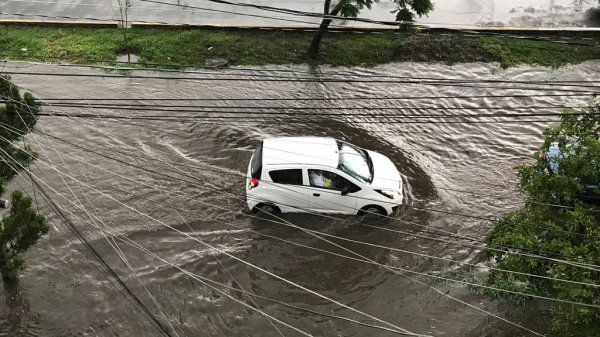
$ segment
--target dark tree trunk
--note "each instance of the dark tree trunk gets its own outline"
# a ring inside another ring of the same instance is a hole
[[[321,23],[318,30],[315,34],[312,41],[308,51],[308,57],[314,60],[317,58],[320,46],[320,43],[332,20],[331,18],[324,18]],[[324,14],[327,15],[334,16],[338,14],[341,9],[340,5],[336,5],[330,13],[329,8],[330,0],[326,0],[324,8]]]

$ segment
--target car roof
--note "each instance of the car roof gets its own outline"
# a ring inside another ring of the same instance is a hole
[[[276,138],[268,138],[263,141],[263,165],[299,164],[304,165],[308,164],[317,165],[334,168],[338,166],[339,157],[337,143],[334,138],[322,137],[280,137]]]

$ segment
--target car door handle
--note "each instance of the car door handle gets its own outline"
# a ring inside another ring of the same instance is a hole
[[[313,193],[313,196],[319,197],[321,195],[318,193]]]

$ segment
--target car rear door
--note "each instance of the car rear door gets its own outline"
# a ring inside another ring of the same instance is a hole
[[[341,175],[328,170],[308,169],[309,184],[308,191],[308,208],[314,211],[329,213],[348,214],[355,214],[357,201],[354,193],[361,189]],[[317,186],[321,183],[321,179],[310,179],[311,175],[318,171],[322,172],[324,186]],[[349,192],[347,194],[341,191]]]
[[[268,193],[270,199],[279,206],[283,212],[305,212],[308,206],[308,201],[307,196],[308,192],[303,184],[303,173],[301,168],[289,167],[270,168],[267,173],[269,177],[268,188],[269,192]]]

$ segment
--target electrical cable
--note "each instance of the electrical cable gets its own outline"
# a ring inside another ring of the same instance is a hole
[[[126,301],[132,308],[140,313],[145,316],[144,312],[140,309],[137,305],[124,291],[124,290],[114,283],[114,280],[109,277],[104,269],[100,265],[101,269],[99,271],[101,275],[105,278],[110,286],[123,297]],[[61,232],[70,243],[82,254],[86,252],[69,237],[67,232],[60,226],[55,223],[53,219],[47,219],[48,222],[56,229]],[[20,187],[24,194],[31,198],[31,196],[26,190],[17,180],[13,180],[15,184]],[[97,264],[97,260],[90,260],[92,263]],[[42,199],[46,201],[45,195],[41,195]],[[35,184],[32,182],[33,189],[36,189]],[[16,174],[21,176],[23,175],[19,172]],[[158,330],[158,332],[162,334],[162,330]],[[65,227],[69,227],[68,226],[65,222]],[[154,323],[151,327],[155,328]]]
[[[389,83],[397,81],[421,81],[424,83],[437,82],[448,83],[483,83],[506,84],[530,84],[549,86],[560,86],[575,87],[589,83],[593,84],[600,83],[600,79],[586,80],[519,80],[458,78],[448,77],[429,77],[398,75],[356,74],[349,72],[324,72],[320,71],[316,72],[312,72],[284,69],[268,69],[256,68],[258,69],[236,67],[234,68],[214,68],[198,66],[192,66],[203,70],[168,69],[139,67],[105,66],[87,64],[56,63],[51,65],[61,68],[85,68],[98,69],[112,71],[141,71],[145,70],[154,72],[184,74],[228,76],[237,76],[257,78],[300,79],[307,79],[306,77],[274,75],[272,74],[260,74],[264,72],[275,73],[282,72],[296,74],[305,74],[318,81],[332,79],[336,80],[375,79],[383,79],[378,81],[373,80],[371,81]],[[12,61],[10,63],[38,65],[49,65],[45,63],[29,61]],[[145,64],[143,63],[129,63],[132,64]],[[600,86],[594,86],[594,88],[600,88]],[[22,69],[26,67],[20,67],[17,69]]]
[[[288,324],[249,305],[241,301],[236,299],[230,295],[222,291],[208,285],[207,286],[216,291],[237,302],[242,304],[246,307],[254,311],[258,311],[262,315],[267,316],[271,319],[275,321],[308,337],[313,336]],[[33,180],[38,187],[38,190],[45,195],[45,200],[50,203],[54,204],[57,211],[65,221],[71,221],[62,213],[60,209],[44,191],[42,187],[38,184],[36,180],[32,177]],[[114,234],[107,233],[106,231],[96,226],[95,226],[98,230],[114,237]],[[201,281],[199,281],[205,285],[207,284]],[[425,336],[423,335],[415,335],[413,336]],[[163,262],[167,262],[164,259]]]
[[[427,208],[419,207],[411,205],[407,206],[413,208],[417,209],[426,210],[443,213],[469,217],[478,219],[483,220],[493,221],[495,219],[489,218],[481,217],[469,215],[464,215],[459,213],[453,212],[444,211]],[[572,233],[572,234],[584,237],[588,237],[587,235],[583,235],[578,233]],[[564,231],[558,231],[561,232],[566,232]]]
[[[48,97],[39,98],[40,101],[52,102],[57,101],[82,101],[86,102],[103,101],[115,102],[132,101],[138,102],[141,101],[188,101],[192,102],[203,101],[265,101],[316,101],[323,102],[346,101],[379,100],[408,100],[412,101],[417,100],[454,99],[501,98],[522,98],[545,97],[583,97],[592,96],[593,92],[586,94],[531,94],[525,95],[521,94],[515,95],[497,95],[493,94],[487,95],[449,95],[427,96],[367,96],[323,97],[289,97],[285,98],[279,97],[246,98],[242,97],[212,97],[202,98],[192,97],[188,98],[184,97],[179,98],[167,97],[158,98],[154,96],[150,97],[109,98],[93,97],[74,98],[70,97],[66,98],[46,98]]]
[[[447,297],[480,311],[525,330],[526,330],[537,335],[542,335],[532,330],[526,328],[520,325],[503,318],[497,315],[491,313],[485,310],[458,299],[441,291],[438,289],[415,279],[400,273],[397,271],[393,271],[399,274],[421,284],[426,286],[435,291]],[[148,215],[138,211],[131,207],[94,188],[63,172],[66,176],[91,189],[98,193],[99,193],[137,213],[145,217],[154,219]],[[364,259],[369,259],[353,251],[347,249],[321,237],[317,236],[321,239],[334,245],[350,252]],[[235,259],[245,264],[252,266],[252,265],[240,259]],[[166,226],[178,232],[175,228],[167,224],[163,224]],[[225,252],[221,252],[221,254],[224,254],[233,258],[234,257]],[[390,325],[390,323],[383,321],[384,324]],[[288,223],[296,228],[300,227],[293,225],[290,223]],[[264,271],[270,275],[272,274],[267,271]],[[211,246],[209,245],[205,243],[205,245]],[[152,220],[155,221],[160,221],[158,220]],[[51,168],[53,166],[48,166]],[[159,222],[162,224],[164,222]],[[303,228],[302,230],[306,232]],[[185,235],[182,231],[181,233]],[[61,172],[57,170],[57,172]]]
[[[51,136],[51,137],[59,140],[64,141],[64,140],[56,138],[56,137]],[[77,145],[71,144],[72,145],[76,146]],[[88,151],[90,151],[89,149]],[[94,152],[93,150],[92,152]],[[118,150],[117,151],[118,153]]]
[[[342,240],[349,240],[355,243],[364,244],[363,242],[344,238],[316,231],[308,230],[306,230],[314,233],[318,235],[323,235],[331,237]],[[394,248],[381,246],[379,245],[372,245],[377,247],[382,248],[390,250],[397,250]],[[113,174],[127,179],[127,178],[114,172],[108,171]],[[453,281],[458,281],[456,280],[441,277],[441,279],[448,281],[448,280]],[[600,287],[600,285],[592,284],[581,284],[584,285],[591,285],[595,287]],[[116,189],[126,193],[132,193],[122,189],[118,188]],[[185,211],[193,214],[198,215],[200,214],[190,211]],[[477,286],[477,284],[472,284],[467,282],[468,285]],[[473,265],[471,266],[488,268],[484,266],[479,266]],[[491,287],[488,289],[496,290],[500,290],[495,288]],[[285,224],[279,221],[275,221],[275,223]],[[140,181],[133,181],[139,185]],[[151,199],[146,199],[153,202],[155,201]],[[215,205],[211,205],[214,207],[221,208]],[[212,219],[220,222],[222,222],[217,219]],[[528,296],[531,294],[526,294],[523,296]],[[368,226],[370,227],[377,228],[374,226]],[[257,233],[262,235],[261,233],[257,232]],[[164,207],[169,207],[168,205]],[[186,210],[178,209],[184,211]],[[457,282],[462,282],[461,280]],[[510,293],[515,293],[514,291]],[[548,299],[547,297],[543,299]],[[91,179],[95,181],[97,180]],[[430,256],[427,257],[431,258]],[[86,161],[81,161],[84,162]],[[577,303],[579,302],[574,302]],[[575,303],[570,303],[573,304]]]
[[[113,197],[86,184],[71,176],[67,175],[66,176],[83,185],[95,191],[133,211],[174,231],[202,244],[211,249],[227,256],[252,268],[260,271],[277,279],[321,298],[329,301],[337,305],[387,325],[395,329],[407,332],[407,331],[391,323],[368,314],[325,296],[284,278],[269,271],[248,262],[203,241],[198,238],[194,238],[188,234],[179,230],[176,228],[136,209],[119,201]],[[52,165],[47,164],[45,161],[40,161],[49,167],[55,169]],[[0,151],[4,151],[0,147]]]
[[[477,267],[481,267],[481,266],[462,262],[454,260],[443,258],[439,258],[437,257],[424,254],[422,255],[419,253],[412,252],[408,251],[400,250],[393,248],[388,247],[388,249],[393,250],[397,250],[403,252],[403,253],[414,254],[421,256],[424,256],[428,258],[439,259],[447,261],[452,261],[450,262],[461,264]],[[492,267],[484,267],[482,268],[487,268],[491,270],[493,270],[505,272],[513,272]],[[527,274],[527,276],[532,276],[545,278],[549,279],[553,279],[551,278],[538,275]],[[340,238],[336,237],[336,239],[339,239],[344,240],[344,238]],[[583,284],[579,283],[577,284],[584,285],[591,285],[589,284]],[[521,275],[524,273],[516,273]],[[557,279],[557,281],[561,281],[563,280]],[[564,282],[568,282],[571,283],[568,280]],[[135,182],[139,184],[141,182]],[[362,243],[365,244],[370,245],[367,243]]]
[[[105,119],[141,120],[171,122],[181,123],[182,122],[207,123],[211,124],[225,122],[229,122],[237,124],[251,124],[268,123],[273,125],[309,124],[317,123],[321,125],[333,125],[350,123],[355,124],[494,124],[517,123],[549,123],[558,122],[558,119],[518,119],[487,120],[483,121],[479,120],[464,120],[469,118],[468,116],[460,117],[463,120],[403,120],[398,117],[393,117],[377,118],[371,121],[359,120],[347,120],[343,121],[339,120],[319,121],[285,118],[258,118],[250,116],[243,116],[249,119],[241,119],[237,116],[233,117],[221,116],[184,116],[162,115],[152,115],[148,116],[140,115],[133,115],[129,116],[105,114],[95,114],[86,113],[78,114],[56,113],[40,113],[39,116],[52,117],[83,118],[94,119],[98,120]],[[510,116],[487,117],[490,118],[510,118]],[[424,117],[433,119],[437,117]],[[534,117],[546,117],[542,115]]]
[[[519,327],[523,328],[523,327],[511,322],[496,315],[490,313],[482,309],[475,306],[469,304],[465,302],[439,291],[439,290],[435,288],[428,285],[425,286],[427,286],[432,289],[444,296],[451,298],[475,309],[483,312],[487,314],[495,317],[508,323],[510,323]],[[422,282],[418,281],[414,280],[424,285]],[[533,332],[533,331],[526,329],[527,330]],[[352,252],[355,254],[357,253]]]
[[[116,79],[120,78],[135,79],[185,80],[194,82],[203,81],[213,81],[220,82],[225,81],[278,82],[315,83],[354,83],[387,84],[413,84],[427,86],[456,87],[471,87],[510,90],[520,90],[535,91],[550,90],[562,92],[577,93],[589,93],[589,90],[555,88],[551,89],[541,86],[548,86],[552,84],[545,84],[539,83],[537,87],[527,87],[485,86],[473,84],[478,82],[461,82],[439,81],[401,80],[380,80],[358,79],[314,78],[282,78],[273,76],[249,78],[239,77],[194,77],[172,76],[168,77],[164,76],[147,76],[128,74],[121,75],[109,74],[58,73],[42,72],[30,72],[4,71],[3,73],[9,75],[32,76],[75,77],[76,78],[95,78]],[[600,89],[600,86],[586,85],[565,85],[563,86],[593,89]]]
[[[290,110],[294,111],[317,110],[392,110],[485,110],[497,110],[526,111],[536,109],[583,109],[590,106],[558,105],[534,106],[521,105],[523,106],[488,106],[484,107],[454,106],[351,106],[333,106],[329,107],[319,106],[268,106],[258,105],[254,106],[248,105],[244,106],[230,105],[223,106],[213,105],[192,105],[162,104],[122,103],[87,103],[54,101],[50,104],[46,103],[40,105],[47,106],[82,108],[109,109],[144,111],[195,112],[209,112],[216,113],[220,110],[212,110],[206,111],[202,109],[234,109],[245,110],[249,109],[262,110]],[[264,113],[261,111],[252,111],[247,113]],[[237,110],[231,113],[243,113],[245,112]],[[0,98],[0,103],[7,101]],[[230,113],[228,110],[222,113]],[[330,113],[325,115],[336,115]],[[348,114],[339,114],[343,116]]]
[[[137,278],[137,275],[135,276],[142,285],[148,293],[163,315],[163,316],[177,337],[179,337],[179,335],[175,330],[166,317],[160,306],[156,301],[150,292],[142,282],[139,278]],[[17,115],[20,119],[20,120],[27,129],[28,133],[32,133],[33,132],[27,124],[21,115],[18,110],[16,110],[17,114]],[[29,112],[33,117],[37,119],[37,115],[36,114],[32,112],[31,108],[27,105],[25,105],[29,111]],[[145,313],[150,315],[152,314],[148,311],[150,310],[145,307],[143,307]],[[89,243],[84,242],[86,238],[82,236],[83,240],[82,239],[82,243],[87,246]],[[126,291],[131,295],[132,295],[132,291],[127,288]],[[154,323],[159,323],[159,321],[152,315],[153,320],[157,322]],[[9,164],[14,171],[18,174],[18,172],[13,166]],[[135,301],[141,304],[141,300],[137,298],[133,298],[137,300]],[[23,134],[18,133],[16,134],[23,137],[27,134]],[[38,142],[38,146],[42,149],[43,152],[43,148]],[[169,337],[170,336],[171,336],[167,329],[166,331]],[[66,185],[66,183],[64,180],[61,175],[61,178]],[[164,331],[164,328],[160,324],[159,327],[163,328]],[[76,197],[72,190],[71,191],[75,197]],[[103,261],[99,261],[104,265]],[[8,144],[11,144],[7,139]],[[14,157],[10,159],[14,160]],[[30,153],[26,152],[24,152],[28,154]],[[18,164],[21,166],[23,165]],[[93,255],[96,256],[96,254]],[[46,155],[48,158],[47,154]]]
[[[438,289],[415,279],[400,273],[397,271],[393,271],[399,274],[423,285],[424,285],[449,298],[451,298],[473,308],[483,312],[494,317],[528,331],[537,335],[542,335],[532,330],[526,328],[520,325],[505,319],[501,317],[486,311],[480,308],[458,299],[446,293],[442,292]],[[317,236],[318,237],[325,241],[335,245],[356,255],[362,258],[369,259],[357,253],[347,249],[321,237]],[[76,181],[101,194],[106,196],[106,194],[100,191],[99,191],[88,185],[67,174],[65,175]],[[144,214],[127,205],[122,203],[115,199],[109,196],[110,199],[123,205],[141,215]],[[229,256],[230,255],[222,251],[222,254],[225,254]],[[151,217],[148,215],[143,215],[146,217]],[[167,224],[166,223],[165,226],[172,227]],[[243,260],[239,261],[246,264]],[[298,228],[297,226],[294,227]]]
[[[374,328],[403,335],[406,335],[406,333],[388,328],[383,326],[375,325],[355,320],[342,316],[324,313],[298,306],[270,298],[259,295],[221,283],[186,270],[169,262],[165,259],[145,248],[133,240],[121,234],[116,233],[112,233],[97,227],[98,230],[110,235],[123,242],[143,252],[148,255],[153,257],[168,265],[177,269],[197,280],[200,279],[212,284],[218,285],[231,291],[237,292],[263,300],[278,304],[283,306],[301,311],[310,313],[325,317],[342,320],[363,326]],[[80,218],[71,212],[64,210],[74,217],[93,226],[96,226],[94,224],[86,220]],[[416,335],[420,337],[424,335]],[[360,261],[362,260],[354,259]]]
[[[91,59],[87,62],[106,63],[111,64],[108,66],[103,66],[95,64],[74,64],[66,63],[61,59],[44,58],[53,60],[57,63],[14,60],[0,60],[5,63],[10,62],[14,64],[39,65],[50,65],[58,67],[84,68],[99,69],[107,71],[119,70],[128,71],[141,71],[143,70],[166,73],[213,75],[242,76],[290,78],[296,77],[283,77],[279,75],[274,75],[271,73],[303,74],[309,76],[316,77],[329,76],[335,78],[353,77],[364,78],[404,79],[438,81],[467,82],[484,82],[499,83],[544,84],[567,85],[570,83],[598,83],[600,80],[568,80],[564,81],[558,80],[531,80],[527,81],[495,80],[460,78],[415,77],[402,75],[358,74],[346,71],[345,72],[335,71],[306,71],[293,69],[261,68],[250,68],[237,66],[233,67],[217,68],[194,64],[159,63],[138,61],[134,62],[119,61],[103,59]],[[503,95],[485,95],[482,97],[506,97]],[[118,66],[111,65],[113,64],[125,64],[129,65],[128,67]],[[180,69],[183,68],[202,69],[201,70]],[[415,98],[426,98],[423,95]],[[252,100],[255,98],[247,98],[246,100]],[[154,66],[152,67],[142,67],[142,65],[147,66]],[[269,73],[265,75],[260,75],[265,72]],[[19,70],[26,67],[18,67]],[[557,94],[547,94],[550,96]],[[431,98],[440,98],[436,96]],[[538,96],[546,96],[542,94]]]

